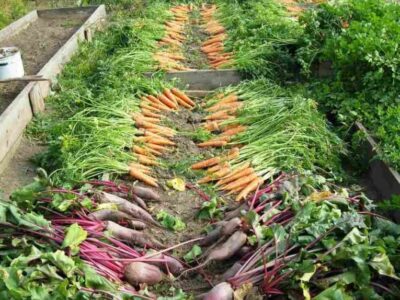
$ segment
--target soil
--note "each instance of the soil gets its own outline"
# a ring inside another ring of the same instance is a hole
[[[8,166],[0,176],[0,197],[3,192],[4,199],[7,199],[12,192],[16,189],[28,184],[31,183],[36,174],[36,167],[30,160],[33,156],[43,151],[45,147],[40,145],[36,142],[30,140],[24,136],[21,141],[16,152]]]
[[[200,12],[199,8],[197,8],[190,13],[190,20],[189,24],[185,27],[186,35],[186,39],[184,43],[184,51],[186,58],[186,65],[193,69],[208,69],[209,67],[207,56],[201,51],[201,43],[207,39],[207,35],[205,33],[201,28],[200,20],[201,20]]]
[[[52,16],[42,16],[16,35],[12,36],[5,40],[0,41],[0,47],[14,46],[19,48],[21,52],[25,70],[25,74],[30,75],[36,74],[58,50],[73,34],[79,27],[89,16],[91,12],[89,9],[78,13],[71,13],[71,12],[59,14]],[[20,82],[12,82],[14,83],[0,84],[0,113],[2,113],[19,93],[26,85],[26,83]]]
[[[202,221],[197,218],[197,214],[202,205],[206,201],[196,191],[186,188],[186,190],[181,192],[168,187],[167,181],[176,178],[182,178],[185,182],[194,184],[200,177],[202,172],[197,173],[190,170],[190,166],[199,160],[215,156],[218,150],[206,148],[199,148],[189,134],[197,130],[203,117],[203,112],[199,109],[191,110],[182,109],[178,112],[173,112],[166,114],[164,125],[175,129],[177,132],[176,136],[172,139],[176,144],[172,151],[162,157],[160,166],[154,169],[153,177],[157,178],[160,188],[154,189],[161,197],[161,201],[157,203],[153,203],[148,206],[154,217],[159,211],[163,210],[174,216],[180,217],[186,225],[186,229],[180,232],[175,232],[159,228],[152,228],[148,230],[151,235],[155,237],[167,246],[172,246],[204,235],[206,226],[210,225],[210,221]],[[183,276],[176,280],[167,284],[169,288],[171,285],[184,290],[189,293],[198,294],[202,293],[210,289],[212,283],[209,278],[216,279],[215,274],[222,274],[226,269],[225,264],[212,264],[199,272],[193,272],[187,276]],[[177,257],[181,257],[187,253],[191,249],[194,244],[189,244],[178,248],[173,252]],[[165,284],[151,288],[159,292],[165,287]],[[229,205],[229,199],[225,199]],[[203,189],[204,185],[199,188]]]

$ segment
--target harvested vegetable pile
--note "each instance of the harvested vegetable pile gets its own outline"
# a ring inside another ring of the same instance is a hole
[[[216,69],[229,66],[232,64],[232,53],[225,52],[224,47],[224,42],[226,38],[225,28],[216,20],[214,15],[218,9],[216,5],[207,6],[203,5],[201,13],[204,24],[204,29],[210,38],[203,42],[201,50],[206,54],[209,60],[212,67]]]
[[[225,156],[218,156],[199,163],[192,166],[193,169],[203,169],[208,168],[206,177],[200,180],[199,183],[216,181],[216,186],[221,190],[237,194],[237,201],[243,199],[265,181],[271,179],[282,171],[297,170],[312,170],[317,172],[321,169],[327,172],[338,170],[340,153],[345,150],[339,138],[329,131],[327,123],[316,110],[314,102],[296,95],[292,95],[279,87],[264,80],[244,83],[234,88],[229,88],[213,97],[206,103],[207,109],[211,114],[205,117],[205,128],[219,134],[208,141],[199,144],[200,147],[215,147],[230,146],[235,148]]]
[[[141,284],[153,284],[163,280],[165,272],[177,275],[184,267],[179,261],[160,252],[144,252],[148,248],[161,248],[165,246],[141,230],[151,226],[160,226],[147,211],[147,202],[160,200],[158,195],[152,191],[141,187],[97,181],[84,185],[79,189],[53,188],[43,179],[15,192],[11,197],[12,202],[0,201],[0,207],[3,232],[1,260],[3,273],[10,275],[3,283],[1,296],[19,295],[20,297],[33,296],[32,291],[43,297],[63,297],[63,299],[73,299],[82,293],[86,300],[89,294],[102,295],[108,298],[113,295],[140,296],[135,288]],[[24,268],[25,272],[17,283],[15,281],[19,268]],[[143,272],[148,269],[154,273],[145,277]],[[134,270],[140,270],[137,275]]]
[[[155,53],[154,58],[158,62],[161,69],[168,71],[177,71],[190,70],[181,64],[185,59],[180,50],[182,50],[182,44],[185,40],[185,34],[184,30],[185,25],[189,20],[188,14],[192,9],[191,5],[180,5],[180,6],[171,7],[170,11],[172,15],[172,20],[165,22],[165,36],[159,41],[159,45],[164,49]]]
[[[382,89],[388,91],[396,81],[395,72],[375,56],[362,52],[354,36],[364,31],[364,44],[368,45],[369,24],[375,25],[382,20],[396,28],[397,7],[378,0],[315,5],[318,1],[261,0],[247,1],[157,1],[150,1],[138,11],[117,11],[106,29],[95,37],[92,43],[84,44],[60,77],[53,96],[47,102],[51,113],[36,120],[29,132],[50,147],[37,158],[39,179],[32,184],[14,192],[8,201],[0,200],[0,272],[5,279],[0,283],[0,299],[158,299],[162,300],[213,299],[399,299],[400,261],[400,226],[378,213],[358,186],[344,187],[345,172],[341,162],[348,149],[318,109],[317,101],[335,110],[334,115],[353,108],[342,101],[332,104],[321,81],[302,83],[299,71],[311,75],[314,61],[334,59],[335,75],[325,81],[346,94],[375,91],[384,77],[386,83]],[[190,67],[204,67],[208,62],[211,69],[236,68],[245,79],[240,84],[209,91],[185,90],[185,83],[167,79],[167,72],[190,71]],[[396,116],[397,107],[390,102],[378,106],[390,118]],[[353,55],[362,68],[351,64]],[[393,45],[386,40],[375,47]],[[371,32],[383,32],[373,26]],[[387,32],[395,37],[394,29]]]
[[[371,202],[362,195],[350,194],[345,190],[333,191],[334,187],[318,178],[306,177],[290,174],[284,174],[278,179],[262,188],[237,209],[228,212],[223,220],[215,223],[214,227],[199,244],[203,253],[199,260],[203,263],[184,272],[191,272],[203,267],[212,262],[225,262],[231,266],[221,277],[213,289],[205,295],[203,299],[232,299],[234,295],[243,297],[254,296],[256,286],[262,294],[269,297],[284,295],[297,299],[333,299],[338,297],[342,299],[397,299],[400,295],[398,287],[400,266],[397,259],[400,249],[396,242],[400,237],[400,226],[372,212]],[[317,182],[323,183],[324,190],[315,190]]]

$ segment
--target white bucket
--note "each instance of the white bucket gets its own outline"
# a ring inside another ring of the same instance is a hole
[[[0,48],[0,80],[7,80],[7,79],[23,77],[24,75],[24,69],[22,61],[21,54],[18,48],[14,47],[7,47],[3,48]]]

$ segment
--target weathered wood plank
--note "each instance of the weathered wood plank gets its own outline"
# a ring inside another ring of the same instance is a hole
[[[225,70],[202,70],[186,71],[170,72],[166,73],[166,78],[169,80],[177,80],[177,84],[180,88],[188,90],[213,90],[222,87],[239,84],[242,78],[237,70],[231,69],[227,69]],[[148,73],[147,76],[152,76],[152,73]]]
[[[10,24],[6,27],[1,30],[0,31],[0,40],[2,40],[10,37],[11,36],[18,34],[21,30],[25,29],[30,24],[38,19],[38,15],[36,10],[34,10],[24,16],[16,21]]]
[[[357,130],[363,132],[365,139],[365,144],[363,145],[366,151],[366,154],[369,161],[369,167],[368,176],[383,199],[387,199],[394,195],[400,195],[400,174],[395,170],[389,166],[384,162],[376,157],[378,154],[378,145],[374,140],[369,134],[366,128],[360,123],[357,121],[355,125]]]
[[[16,142],[18,141],[24,130],[32,118],[32,111],[30,105],[28,94],[30,89],[32,88],[32,84],[28,84],[24,89],[14,100],[5,111],[1,114],[0,119],[0,172],[4,169],[7,164],[6,158]]]

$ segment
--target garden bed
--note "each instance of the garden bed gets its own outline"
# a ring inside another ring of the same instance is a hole
[[[15,46],[21,49],[25,68],[25,73],[31,75],[38,74],[53,81],[64,65],[78,48],[78,41],[91,37],[90,32],[99,21],[105,17],[105,6],[97,7],[73,8],[46,10],[40,10],[32,12],[0,31],[0,46]],[[0,146],[0,172],[5,169],[25,128],[32,118],[33,114],[37,113],[44,109],[43,99],[48,95],[50,86],[48,82],[33,83],[13,83],[0,86],[0,138],[2,142]]]

